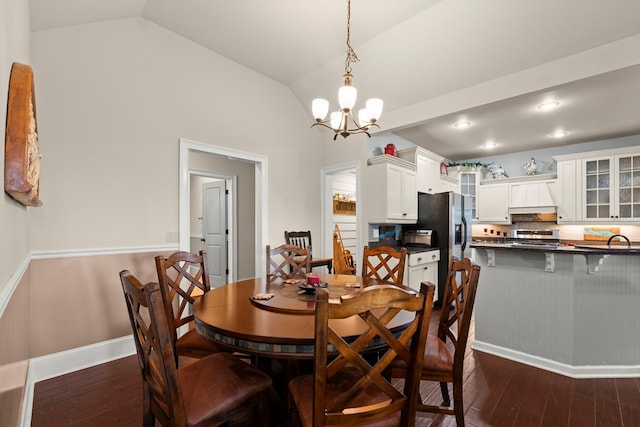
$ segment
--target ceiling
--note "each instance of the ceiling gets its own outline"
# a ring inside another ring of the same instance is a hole
[[[389,132],[452,160],[460,160],[640,134],[640,19],[640,1],[618,0],[615,7],[600,0],[428,0],[353,0],[351,7],[351,43],[361,61],[352,65],[354,82],[360,96],[357,106],[367,97],[381,97],[386,103],[380,123],[383,133]],[[326,97],[334,106],[344,70],[347,0],[302,1],[298,0],[108,0],[30,0],[32,31],[117,19],[144,18],[289,87],[304,107],[315,97]],[[550,99],[558,100],[562,104],[552,112],[541,113],[535,106]],[[463,118],[473,124],[465,130],[455,129],[452,124]],[[562,129],[570,133],[562,139],[549,138],[550,132]],[[490,140],[497,144],[491,152],[481,146]]]

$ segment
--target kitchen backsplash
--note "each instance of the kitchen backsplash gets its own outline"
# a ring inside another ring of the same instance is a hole
[[[488,237],[497,237],[499,232],[502,237],[511,230],[520,229],[534,230],[555,229],[560,230],[560,240],[579,241],[585,240],[585,230],[597,228],[612,228],[619,229],[621,234],[625,235],[631,240],[636,242],[640,241],[640,226],[636,225],[591,225],[587,226],[583,225],[560,225],[552,223],[536,222],[523,222],[510,225],[500,225],[474,224],[472,227],[472,236],[475,238],[487,236]],[[493,229],[493,234],[490,233]],[[485,228],[487,231],[485,235]]]

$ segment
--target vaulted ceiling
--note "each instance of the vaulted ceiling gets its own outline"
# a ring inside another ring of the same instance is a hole
[[[613,3],[597,0],[351,0],[351,43],[361,61],[353,65],[354,85],[359,91],[359,105],[368,97],[381,97],[386,105],[380,124],[383,129],[453,160],[490,155],[482,146],[492,140],[496,145],[492,153],[501,154],[629,135],[640,134],[640,19],[640,3],[636,0],[617,0]],[[142,17],[289,87],[306,109],[315,97],[326,97],[335,107],[344,69],[347,0],[235,0],[30,0],[32,31],[108,20]],[[535,107],[550,98],[562,102],[555,111],[542,113]],[[460,118],[473,124],[463,131],[451,127]],[[550,133],[563,128],[570,133],[562,139],[549,138]]]

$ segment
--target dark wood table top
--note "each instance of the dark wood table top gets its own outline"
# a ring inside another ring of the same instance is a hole
[[[286,284],[281,278],[269,283],[266,278],[252,278],[218,287],[197,298],[193,306],[196,329],[201,335],[233,350],[258,355],[282,358],[313,358],[315,295],[298,294],[300,290],[296,284]],[[327,283],[331,298],[358,291],[358,289],[346,286],[363,282],[360,276],[320,274],[320,280]],[[345,338],[360,335],[367,327],[359,317],[331,321]],[[393,324],[399,332],[413,317],[413,313],[401,312],[394,320]],[[275,296],[269,300],[256,301],[252,297],[260,293],[270,293]]]

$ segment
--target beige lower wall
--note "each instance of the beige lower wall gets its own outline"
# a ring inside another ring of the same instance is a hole
[[[131,331],[118,274],[122,269],[128,269],[144,282],[157,280],[154,259],[156,255],[168,255],[171,251],[155,251],[149,252],[59,257],[45,257],[32,259],[16,286],[0,318],[0,426],[19,426],[21,408],[27,383],[29,359],[89,345],[129,335]]]
[[[30,266],[31,296],[30,300],[31,318],[29,332],[31,348],[30,357],[36,357],[71,349],[129,335],[131,331],[118,274],[122,269],[128,269],[143,282],[156,281],[154,257],[159,253],[142,253],[69,257],[63,258],[33,259]]]
[[[29,315],[29,270],[27,270],[17,285],[10,300],[5,309],[0,315],[0,426],[19,426],[22,399],[26,384],[28,364],[30,353],[29,326],[30,322]]]

